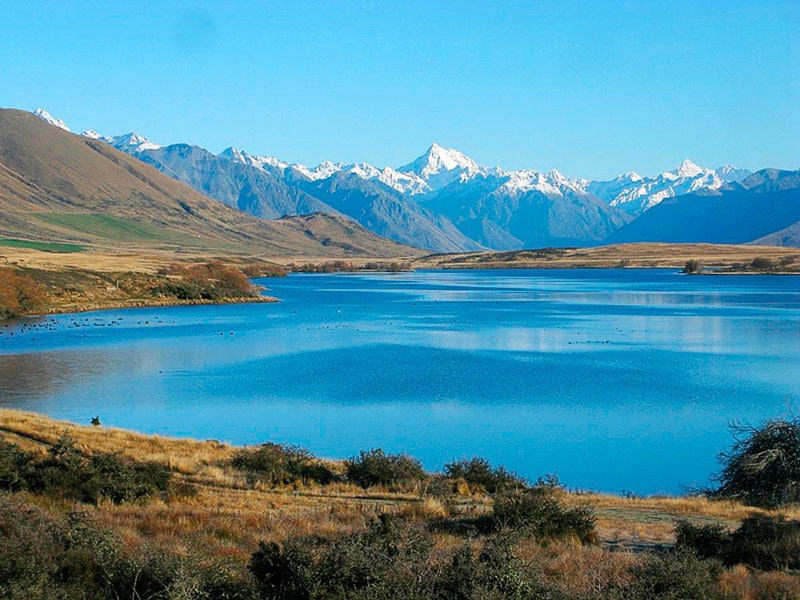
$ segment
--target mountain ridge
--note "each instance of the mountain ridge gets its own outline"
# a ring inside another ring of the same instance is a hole
[[[185,153],[181,160],[164,160],[165,156],[176,154],[185,143],[162,147],[139,135],[101,136],[91,131],[91,137],[102,140],[225,203],[266,220],[318,210],[350,217],[371,231],[403,244],[412,244],[436,252],[476,251],[484,249],[511,250],[537,245],[596,245],[615,238],[614,233],[627,227],[625,236],[638,229],[628,227],[663,202],[684,196],[703,197],[714,191],[736,189],[754,173],[725,164],[712,170],[687,159],[672,169],[647,177],[631,170],[605,182],[569,177],[554,169],[546,172],[533,169],[508,170],[483,166],[462,152],[433,142],[423,154],[403,166],[379,168],[368,163],[348,163],[325,161],[314,167],[289,163],[275,157],[254,155],[231,146],[217,155],[196,146],[192,153],[205,156],[202,165]],[[796,237],[789,233],[782,238],[792,240]],[[782,179],[781,185],[793,185]]]

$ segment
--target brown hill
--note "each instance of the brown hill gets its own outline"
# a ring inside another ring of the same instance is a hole
[[[104,143],[69,133],[46,123],[24,111],[0,108],[0,238],[77,242],[108,249],[191,251],[209,251],[220,253],[320,256],[370,256],[383,257],[415,254],[414,250],[376,236],[355,223],[338,216],[321,214],[267,221],[252,217],[205,196]]]

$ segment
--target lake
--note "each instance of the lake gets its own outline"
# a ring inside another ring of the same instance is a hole
[[[285,278],[259,280],[281,303],[110,310],[0,324],[0,404],[87,424],[97,414],[104,424],[155,433],[252,444],[269,440],[299,444],[324,457],[343,458],[373,447],[411,453],[433,471],[451,459],[480,455],[532,479],[554,472],[571,488],[644,494],[675,493],[706,484],[717,468],[716,454],[731,445],[730,423],[785,416],[800,408],[800,278],[776,276],[684,276],[669,270],[424,271],[395,274],[291,275]]]

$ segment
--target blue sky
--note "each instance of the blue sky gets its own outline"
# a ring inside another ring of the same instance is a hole
[[[0,42],[0,106],[32,110],[40,105],[78,130],[92,128],[110,135],[135,130],[160,143],[190,142],[218,152],[230,145],[294,162],[314,163],[328,159],[398,166],[420,155],[432,141],[461,150],[484,164],[515,168],[558,169],[571,176],[603,178],[631,169],[648,175],[672,167],[686,157],[708,166],[730,163],[747,167],[800,168],[800,1],[655,2],[302,2],[111,2],[5,1]]]

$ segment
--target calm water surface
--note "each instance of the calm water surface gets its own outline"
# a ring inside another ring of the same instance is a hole
[[[297,275],[261,281],[282,303],[119,310],[61,316],[0,326],[0,404],[86,423],[97,414],[104,424],[166,434],[252,443],[269,440],[302,444],[323,457],[345,457],[371,447],[412,453],[431,470],[454,458],[481,455],[531,478],[554,471],[571,487],[642,493],[679,493],[686,486],[705,485],[716,468],[716,453],[730,444],[729,422],[739,420],[754,422],[800,410],[800,278],[769,276],[688,277],[661,270],[557,270],[549,271],[471,271],[382,274]]]

